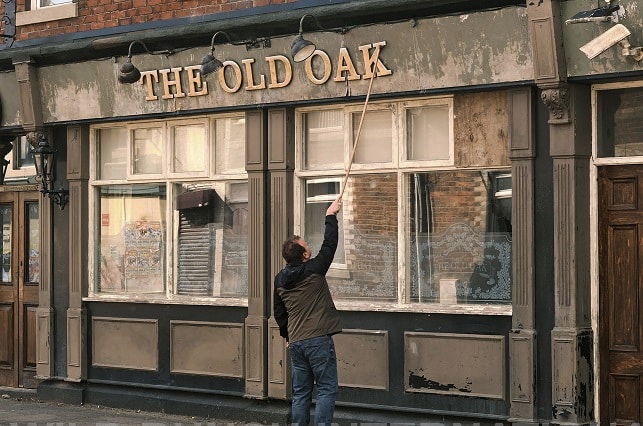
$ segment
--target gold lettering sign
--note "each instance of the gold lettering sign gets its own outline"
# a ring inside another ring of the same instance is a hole
[[[348,49],[344,47],[340,48],[334,62],[336,68],[333,72],[333,61],[328,53],[318,49],[303,64],[305,77],[316,86],[326,84],[334,73],[333,82],[341,82],[372,78],[373,72],[379,77],[392,75],[392,71],[386,67],[376,52],[386,46],[385,40],[375,43],[358,46],[361,55],[361,61],[364,74],[360,74]],[[282,55],[265,56],[268,70],[267,76],[258,71],[255,59],[249,58],[241,60],[241,65],[235,61],[227,60],[223,62],[223,68],[218,71],[216,81],[220,89],[231,94],[238,92],[243,87],[247,91],[280,89],[286,87],[293,81],[293,65],[287,57]],[[146,71],[141,72],[140,84],[146,87],[146,101],[158,100],[160,95],[162,99],[203,96],[208,95],[209,91],[208,82],[203,80],[198,65]],[[182,85],[187,81],[186,88]]]

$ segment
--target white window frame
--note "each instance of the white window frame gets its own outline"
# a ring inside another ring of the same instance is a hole
[[[453,102],[453,97],[440,97],[419,101],[406,101],[399,103],[400,115],[398,128],[399,132],[399,153],[400,151],[399,161],[400,167],[453,167],[455,155],[454,140],[454,129],[453,125],[454,121]],[[448,106],[449,128],[449,137],[448,142],[449,158],[445,160],[408,160],[408,133],[406,130],[406,114],[408,109],[427,107],[433,106]]]
[[[365,164],[354,161],[350,170],[362,171],[360,170],[371,170],[392,169],[397,167],[398,163],[399,130],[400,126],[399,119],[399,112],[395,103],[388,102],[382,103],[383,102],[369,105],[364,117],[370,113],[385,111],[390,111],[391,115],[391,124],[392,128],[391,135],[391,160],[387,162]],[[350,105],[345,108],[345,126],[344,163],[346,168],[350,160],[354,145],[354,140],[353,135],[356,135],[358,128],[354,128],[353,117],[361,118],[363,110],[363,105]],[[357,142],[358,148],[363,148],[368,142],[364,136],[360,134]],[[359,120],[357,124],[359,127]]]
[[[405,235],[408,220],[407,213],[408,208],[405,196],[406,181],[409,174],[415,171],[425,171],[454,170],[455,149],[453,96],[440,96],[421,99],[401,99],[394,102],[388,101],[376,102],[369,104],[366,112],[390,108],[393,116],[393,157],[391,163],[365,164],[352,164],[351,175],[370,174],[377,172],[397,174],[397,194],[398,210],[397,214],[398,232],[398,265],[397,300],[389,302],[374,302],[358,299],[336,299],[335,304],[339,310],[362,311],[410,312],[480,315],[497,315],[504,316],[513,314],[511,304],[484,305],[468,304],[412,303],[406,302],[406,272],[405,255],[407,236]],[[305,181],[312,179],[332,179],[339,178],[343,181],[350,157],[351,143],[353,132],[350,113],[362,112],[363,104],[351,104],[316,107],[305,107],[296,109],[296,151],[294,193],[294,234],[303,235],[304,228],[303,219],[305,203]],[[343,169],[316,170],[307,170],[303,168],[303,129],[302,114],[311,111],[319,111],[324,109],[343,109],[345,113],[345,163]],[[449,160],[405,160],[406,151],[405,120],[405,109],[433,105],[449,105]],[[337,275],[348,272],[338,268],[339,264],[332,264],[328,276]],[[511,166],[487,168],[481,167],[475,169],[494,170],[505,170]]]
[[[77,0],[71,0],[70,2],[62,4],[47,6],[40,6],[40,0],[27,0],[30,1],[31,10],[22,11],[16,13],[16,27],[32,24],[78,17],[78,5]]]
[[[178,212],[174,210],[175,184],[195,182],[206,186],[218,183],[248,183],[247,173],[215,173],[214,166],[215,146],[214,120],[218,119],[246,117],[244,114],[231,113],[196,117],[188,119],[162,120],[152,120],[92,125],[90,132],[89,229],[95,230],[99,219],[95,216],[100,209],[99,187],[110,185],[131,185],[153,183],[166,186],[165,229],[166,233],[165,256],[166,281],[165,292],[156,294],[112,293],[101,292],[97,290],[96,263],[96,245],[101,237],[94,232],[89,231],[88,246],[88,295],[82,300],[95,301],[131,301],[224,306],[247,306],[248,301],[247,297],[188,296],[175,294],[176,288],[175,262],[176,244],[176,232],[178,228]],[[170,173],[171,128],[186,123],[204,123],[206,128],[206,155],[209,161],[207,174],[195,176],[192,172],[180,173]],[[97,133],[103,129],[120,128],[127,128],[128,139],[127,144],[127,175],[124,179],[114,180],[105,180],[97,179],[98,170],[97,157]],[[135,175],[131,173],[132,151],[132,135],[134,129],[154,127],[156,125],[164,128],[163,133],[163,164],[164,170],[162,175]],[[245,146],[240,148],[245,150]]]

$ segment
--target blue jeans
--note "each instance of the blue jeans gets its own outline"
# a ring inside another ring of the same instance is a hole
[[[308,426],[310,418],[310,408],[314,384],[318,385],[316,398],[314,424],[331,424],[338,390],[337,362],[333,339],[329,336],[321,336],[291,343],[289,347],[292,370],[292,385],[293,389],[292,402],[292,424],[300,426]]]

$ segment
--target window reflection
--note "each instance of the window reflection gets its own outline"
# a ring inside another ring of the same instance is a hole
[[[100,266],[99,282],[100,290],[106,292],[149,293],[160,293],[165,291],[165,205],[166,199],[165,186],[151,184],[130,186],[118,185],[104,186],[100,188],[100,210],[99,215],[100,237],[99,251],[100,255]]]
[[[412,173],[408,179],[408,192],[410,211],[408,234],[407,260],[409,296],[411,302],[470,303],[511,303],[511,178],[509,172],[455,171]]]
[[[27,271],[26,272],[27,282],[32,283],[38,283],[40,280],[40,241],[39,218],[39,203],[27,203],[26,208],[27,212],[26,231],[28,255]]]
[[[178,213],[177,284],[177,294],[194,296],[241,297],[247,296],[248,246],[248,186],[246,182],[225,183],[195,184],[185,184],[176,187],[177,195],[175,206]]]
[[[0,204],[0,219],[2,223],[2,255],[0,258],[0,264],[2,276],[2,282],[12,282],[12,276],[11,260],[12,254],[12,218],[13,210],[11,204]]]

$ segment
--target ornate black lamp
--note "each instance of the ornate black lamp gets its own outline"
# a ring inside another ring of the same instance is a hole
[[[47,195],[52,200],[63,210],[69,199],[69,194],[67,190],[61,189],[56,190],[50,189],[55,180],[54,170],[56,149],[50,146],[45,136],[40,134],[38,146],[32,149],[31,153],[34,159],[34,163],[36,171],[36,179],[41,183],[40,191],[43,195]]]

